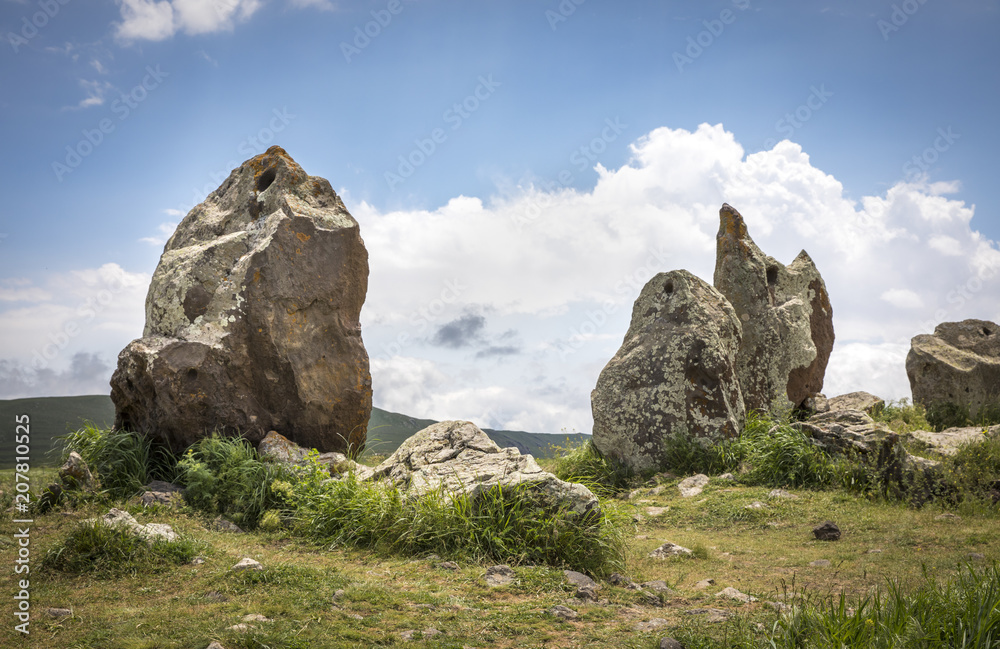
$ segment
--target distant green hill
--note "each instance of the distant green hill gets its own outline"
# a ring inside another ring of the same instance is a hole
[[[83,426],[85,421],[91,421],[102,428],[112,425],[114,420],[114,408],[109,396],[102,395],[88,396],[29,398],[9,400],[0,400],[0,469],[14,468],[15,444],[15,416],[26,414],[30,416],[30,455],[32,464],[38,466],[58,465],[61,448],[56,438]]]
[[[0,400],[0,469],[11,469],[14,464],[15,415],[29,414],[31,423],[31,462],[37,466],[57,465],[61,449],[56,438],[81,427],[85,421],[91,421],[101,427],[111,426],[114,419],[114,407],[109,396],[54,397]],[[436,422],[373,408],[368,428],[368,448],[371,452],[387,455],[396,450],[403,441],[420,430]],[[485,429],[486,433],[501,447],[516,447],[523,453],[529,453],[538,458],[552,455],[552,445],[564,447],[581,443],[591,436],[583,434],[551,434]]]

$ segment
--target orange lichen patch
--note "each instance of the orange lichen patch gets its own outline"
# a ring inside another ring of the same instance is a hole
[[[304,233],[296,233],[296,237],[303,243],[308,241],[311,237],[311,236]]]
[[[253,278],[254,283],[259,282],[261,275],[259,270],[255,270]]]
[[[302,253],[300,248],[296,248],[296,254],[301,255]]]

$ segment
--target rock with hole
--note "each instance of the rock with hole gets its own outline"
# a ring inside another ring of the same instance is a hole
[[[743,426],[745,411],[736,372],[736,357],[741,338],[741,327],[735,312],[723,295],[702,280],[683,269],[656,275],[643,288],[633,307],[631,322],[621,347],[602,371],[591,397],[594,421],[593,444],[598,450],[637,471],[665,468],[668,464],[670,450],[677,444],[698,444],[706,447],[738,436]]]
[[[367,292],[368,256],[357,224],[326,179],[307,175],[284,150],[276,146],[240,165],[223,183],[183,219],[167,243],[148,290],[144,335],[121,351],[111,383],[116,427],[145,433],[179,451],[213,431],[242,436],[256,445],[272,429],[305,448],[342,452],[364,447],[371,402],[369,358],[362,341],[359,314]]]
[[[769,411],[773,408],[802,407],[808,399],[821,393],[825,372],[834,341],[832,306],[824,281],[811,258],[803,249],[788,267],[762,252],[754,242],[740,213],[726,203],[720,210],[720,228],[718,233],[714,285],[731,303],[744,327],[738,357],[738,376],[747,410]]]

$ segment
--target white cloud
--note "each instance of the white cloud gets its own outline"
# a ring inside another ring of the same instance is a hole
[[[783,140],[772,149],[745,157],[741,144],[721,126],[702,125],[694,131],[658,128],[632,144],[630,163],[618,169],[597,168],[599,178],[593,190],[542,191],[530,183],[509,183],[519,189],[486,199],[459,195],[438,209],[382,212],[363,202],[345,200],[360,224],[370,256],[371,278],[363,318],[366,345],[381,365],[373,365],[375,397],[381,407],[428,417],[472,418],[492,411],[502,426],[555,432],[564,426],[590,432],[589,394],[601,369],[621,343],[633,302],[643,284],[657,272],[684,268],[712,282],[719,206],[728,201],[745,216],[752,236],[763,250],[786,264],[806,248],[823,275],[832,299],[837,337],[825,390],[830,395],[864,388],[889,399],[910,395],[903,365],[911,336],[932,330],[937,322],[974,317],[990,318],[1000,311],[1000,249],[971,229],[973,208],[949,196],[960,188],[957,183],[900,182],[882,195],[849,199],[838,179],[814,167],[799,145]],[[525,354],[504,359],[450,356],[420,341],[435,327],[456,319],[472,305],[488,306],[497,318],[518,319]],[[422,376],[395,370],[398,357],[421,364]],[[969,251],[961,256],[927,256],[940,248]]]
[[[87,108],[93,106],[99,106],[104,104],[107,93],[112,87],[110,83],[105,81],[91,81],[81,79],[79,83],[84,88],[87,96],[76,105],[68,108],[73,109],[78,109]]]
[[[304,8],[316,8],[321,10],[330,11],[335,10],[335,6],[331,0],[289,0],[289,2],[293,7]]]
[[[80,368],[73,369],[79,355],[94,356],[113,362],[120,350],[132,339],[141,336],[144,323],[144,303],[150,277],[145,274],[127,272],[118,265],[109,263],[102,266],[49,275],[40,282],[19,281],[8,285],[18,299],[10,302],[0,301],[0,330],[5,334],[0,340],[0,361],[6,369],[6,379],[0,378],[0,399],[18,396],[47,396],[68,393],[63,391],[50,392],[62,383],[67,390],[81,380]],[[32,385],[39,389],[29,395],[16,392]]]
[[[160,224],[157,229],[158,234],[152,236],[139,238],[139,241],[153,245],[160,246],[164,245],[173,234],[179,222],[165,222]],[[179,213],[179,210],[165,210],[165,212],[172,213]]]
[[[116,34],[118,38],[125,41],[142,40],[160,41],[172,37],[175,31],[174,16],[174,10],[170,2],[166,0],[157,1],[151,0],[119,0],[123,22],[117,24]]]
[[[170,38],[178,32],[194,35],[232,30],[236,22],[247,20],[263,6],[263,0],[119,0],[122,21],[116,24],[116,35],[121,41],[128,42],[143,40],[161,41]],[[311,7],[321,9],[332,9],[333,5],[325,0],[291,0],[290,4],[297,7]],[[204,59],[213,62],[207,54],[200,52]]]
[[[923,306],[923,301],[919,295],[913,291],[908,289],[890,289],[882,293],[880,298],[886,302],[896,307],[903,309],[915,309]]]

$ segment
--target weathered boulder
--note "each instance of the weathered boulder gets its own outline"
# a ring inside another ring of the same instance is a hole
[[[363,447],[372,403],[368,356],[362,342],[359,315],[367,291],[368,257],[356,223],[326,179],[309,176],[278,146],[241,164],[226,181],[183,219],[165,247],[147,294],[145,334],[122,350],[111,382],[117,427],[138,431],[161,439],[178,451],[212,431],[242,435],[255,445],[272,429],[304,446],[331,452]]]
[[[671,444],[680,441],[710,445],[739,435],[744,423],[745,411],[736,372],[736,356],[741,337],[741,326],[732,307],[718,291],[686,270],[656,274],[643,288],[633,307],[631,322],[621,347],[602,371],[591,397],[594,422],[592,443],[598,450],[626,464],[636,471],[666,467],[665,455]]]
[[[826,411],[849,410],[863,411],[869,414],[873,414],[885,408],[885,401],[880,397],[864,391],[857,391],[826,399]]]
[[[474,499],[497,486],[502,489],[523,488],[546,511],[563,511],[582,516],[597,516],[600,512],[597,498],[584,485],[563,481],[542,470],[531,455],[523,455],[514,448],[502,449],[474,424],[467,421],[443,421],[427,427],[404,441],[394,453],[375,468],[372,480],[385,480],[408,494],[421,495],[440,489],[448,495],[466,495]]]
[[[975,418],[984,406],[1000,407],[1000,325],[987,321],[970,319],[959,322],[940,323],[932,333],[915,336],[911,341],[911,347],[906,360],[906,369],[914,402],[929,406],[948,403],[968,407],[970,417]]]
[[[773,405],[801,407],[807,399],[821,392],[825,371],[834,342],[833,313],[825,284],[813,261],[804,250],[787,267],[761,251],[750,236],[742,216],[726,203],[720,210],[720,227],[717,237],[717,256],[713,284],[731,303],[743,325],[743,335],[737,359],[737,372],[747,410],[769,411]]]
[[[963,446],[980,443],[988,439],[994,439],[1000,436],[1000,425],[985,427],[980,426],[970,427],[952,427],[940,432],[917,430],[911,433],[912,437],[927,445],[931,450],[942,455],[955,455]]]

